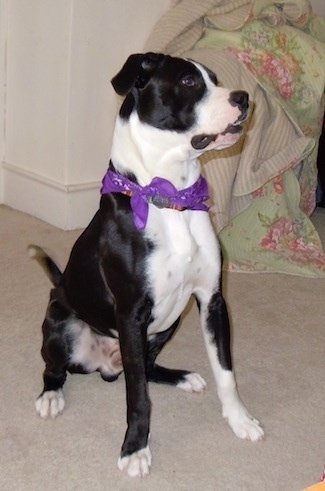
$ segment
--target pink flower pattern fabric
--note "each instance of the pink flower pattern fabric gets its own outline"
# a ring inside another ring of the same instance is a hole
[[[205,32],[197,47],[217,47],[236,59],[248,70],[267,93],[272,95],[303,135],[315,139],[315,146],[298,162],[288,163],[288,170],[274,178],[252,193],[252,204],[228,224],[218,235],[226,251],[226,269],[237,271],[273,271],[325,278],[325,256],[320,239],[309,218],[315,208],[317,181],[316,159],[317,155],[317,145],[324,113],[325,65],[325,20],[314,15],[309,0],[281,1],[255,0],[248,15],[240,27],[231,31],[220,28],[219,16],[207,16]]]

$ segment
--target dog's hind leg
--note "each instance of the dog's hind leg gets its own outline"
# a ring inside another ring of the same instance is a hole
[[[155,361],[160,352],[168,341],[172,338],[179,324],[180,318],[178,318],[172,326],[167,330],[154,335],[149,340],[147,360],[147,377],[148,381],[163,384],[173,385],[187,392],[192,392],[201,393],[206,387],[206,381],[197,373],[195,373],[185,370],[165,368],[155,363]]]
[[[54,300],[50,302],[42,328],[43,332],[43,344],[41,352],[46,365],[43,375],[44,388],[42,392],[35,403],[36,410],[39,415],[45,419],[49,417],[53,418],[59,415],[63,411],[65,404],[62,389],[66,379],[66,370],[68,366],[69,356],[69,337],[66,331],[67,320],[65,318],[67,311],[59,302]]]
[[[217,385],[218,395],[222,404],[222,414],[227,419],[230,426],[236,435],[240,438],[256,441],[261,439],[264,433],[258,421],[250,415],[239,397],[232,367],[230,343],[230,331],[229,322],[226,304],[220,291],[216,291],[207,303],[198,299],[199,309],[200,307],[201,324],[208,355]]]

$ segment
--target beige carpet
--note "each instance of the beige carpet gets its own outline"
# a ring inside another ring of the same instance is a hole
[[[78,232],[64,232],[31,217],[0,206],[0,254],[1,370],[0,383],[1,399],[0,490],[5,491],[105,491],[109,490],[180,491],[299,491],[319,480],[325,460],[325,281],[282,275],[229,274],[226,278],[226,294],[233,322],[234,359],[240,392],[250,411],[261,420],[266,431],[265,442],[254,444],[237,439],[222,418],[194,307],[192,307],[175,339],[165,350],[160,359],[168,365],[196,370],[207,379],[208,387],[203,395],[191,395],[174,388],[151,385],[150,390],[153,407],[151,434],[153,461],[151,476],[143,480],[132,480],[119,472],[115,466],[125,429],[125,394],[123,377],[113,384],[104,383],[98,374],[69,376],[65,386],[66,410],[56,421],[41,421],[34,412],[34,400],[41,390],[43,363],[39,353],[41,342],[41,327],[50,285],[38,265],[27,257],[26,246],[31,242],[45,246],[54,251],[60,264],[64,265]],[[313,219],[325,241],[325,209],[319,209]]]

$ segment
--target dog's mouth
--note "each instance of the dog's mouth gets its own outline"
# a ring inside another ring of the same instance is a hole
[[[197,150],[201,150],[204,149],[217,138],[218,135],[214,134],[209,135],[207,134],[200,134],[193,137],[192,136],[191,143],[192,147]]]
[[[225,148],[237,142],[242,133],[242,127],[239,125],[229,125],[222,133],[216,134],[202,134],[194,136],[191,140],[191,144],[194,149],[198,150],[202,150],[206,148],[213,143],[210,149],[215,148],[220,149],[221,147]]]
[[[232,145],[238,141],[242,133],[243,129],[241,125],[247,118],[247,112],[245,111],[237,121],[233,124],[229,124],[226,128],[222,133],[214,134],[203,134],[195,135],[191,140],[191,144],[194,149],[198,150],[202,150],[206,148],[211,144],[211,149],[221,149],[226,148]]]

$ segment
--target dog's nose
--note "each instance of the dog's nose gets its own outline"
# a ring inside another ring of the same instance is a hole
[[[231,92],[229,97],[229,101],[231,105],[237,106],[242,110],[247,108],[248,106],[249,97],[247,92],[246,91],[236,90],[238,91],[233,91]]]

